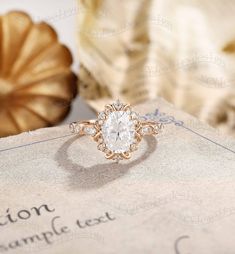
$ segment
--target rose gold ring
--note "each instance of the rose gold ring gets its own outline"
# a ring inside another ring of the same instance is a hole
[[[104,110],[98,114],[98,118],[95,120],[93,120],[74,122],[70,124],[70,128],[71,132],[80,135],[88,135],[92,137],[98,143],[97,147],[100,151],[104,152],[107,159],[112,159],[117,161],[125,159],[129,159],[131,157],[131,153],[138,149],[138,146],[140,142],[145,135],[156,135],[159,133],[163,126],[162,124],[154,121],[142,120],[140,116],[136,112],[132,111],[131,106],[127,104],[122,104],[119,100],[111,104],[107,104]]]

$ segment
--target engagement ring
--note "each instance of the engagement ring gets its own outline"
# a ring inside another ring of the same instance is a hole
[[[131,153],[138,149],[138,146],[140,142],[145,135],[156,135],[159,133],[163,126],[162,124],[154,121],[148,121],[141,118],[137,113],[132,110],[130,105],[121,103],[120,101],[116,101],[116,102],[106,105],[104,110],[98,114],[98,119],[94,120],[74,122],[70,124],[70,129],[72,133],[76,133],[79,135],[88,135],[92,137],[98,143],[97,147],[100,151],[104,152],[107,159],[112,159],[117,161],[125,159],[129,159],[131,157]]]

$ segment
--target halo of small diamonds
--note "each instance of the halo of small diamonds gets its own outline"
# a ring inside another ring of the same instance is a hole
[[[71,132],[82,135],[88,135],[92,137],[97,143],[97,147],[100,151],[104,152],[107,159],[112,159],[117,161],[125,159],[129,159],[131,157],[131,153],[137,150],[139,143],[145,135],[157,135],[162,128],[162,124],[152,121],[146,121],[140,117],[137,113],[132,110],[129,104],[122,104],[119,100],[111,104],[107,104],[102,112],[98,114],[97,120],[83,121],[75,123],[71,123],[70,126]]]
[[[96,128],[99,130],[95,138],[98,143],[97,148],[106,154],[106,158],[110,159],[117,160],[117,161],[130,158],[130,153],[137,150],[137,144],[141,141],[141,137],[138,132],[140,128],[140,123],[138,118],[138,114],[131,110],[131,108],[128,104],[124,104],[119,101],[115,102],[116,103],[106,105],[104,110],[98,114],[98,118],[96,122]]]

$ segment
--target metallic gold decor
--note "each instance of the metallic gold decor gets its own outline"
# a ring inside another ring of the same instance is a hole
[[[76,96],[77,90],[76,77],[71,70],[72,58],[70,51],[63,45],[59,43],[56,33],[51,26],[43,22],[39,23],[34,23],[26,13],[14,11],[0,17],[0,137],[17,134],[21,132],[54,125],[63,119],[69,112],[72,99]]]

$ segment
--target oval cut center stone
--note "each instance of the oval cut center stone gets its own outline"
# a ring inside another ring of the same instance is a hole
[[[114,111],[109,114],[107,119],[104,123],[102,127],[102,133],[104,141],[108,149],[114,152],[115,153],[120,153],[128,151],[130,149],[130,145],[134,143],[135,137],[135,126],[134,122],[130,118],[130,116],[128,112],[124,111]]]

